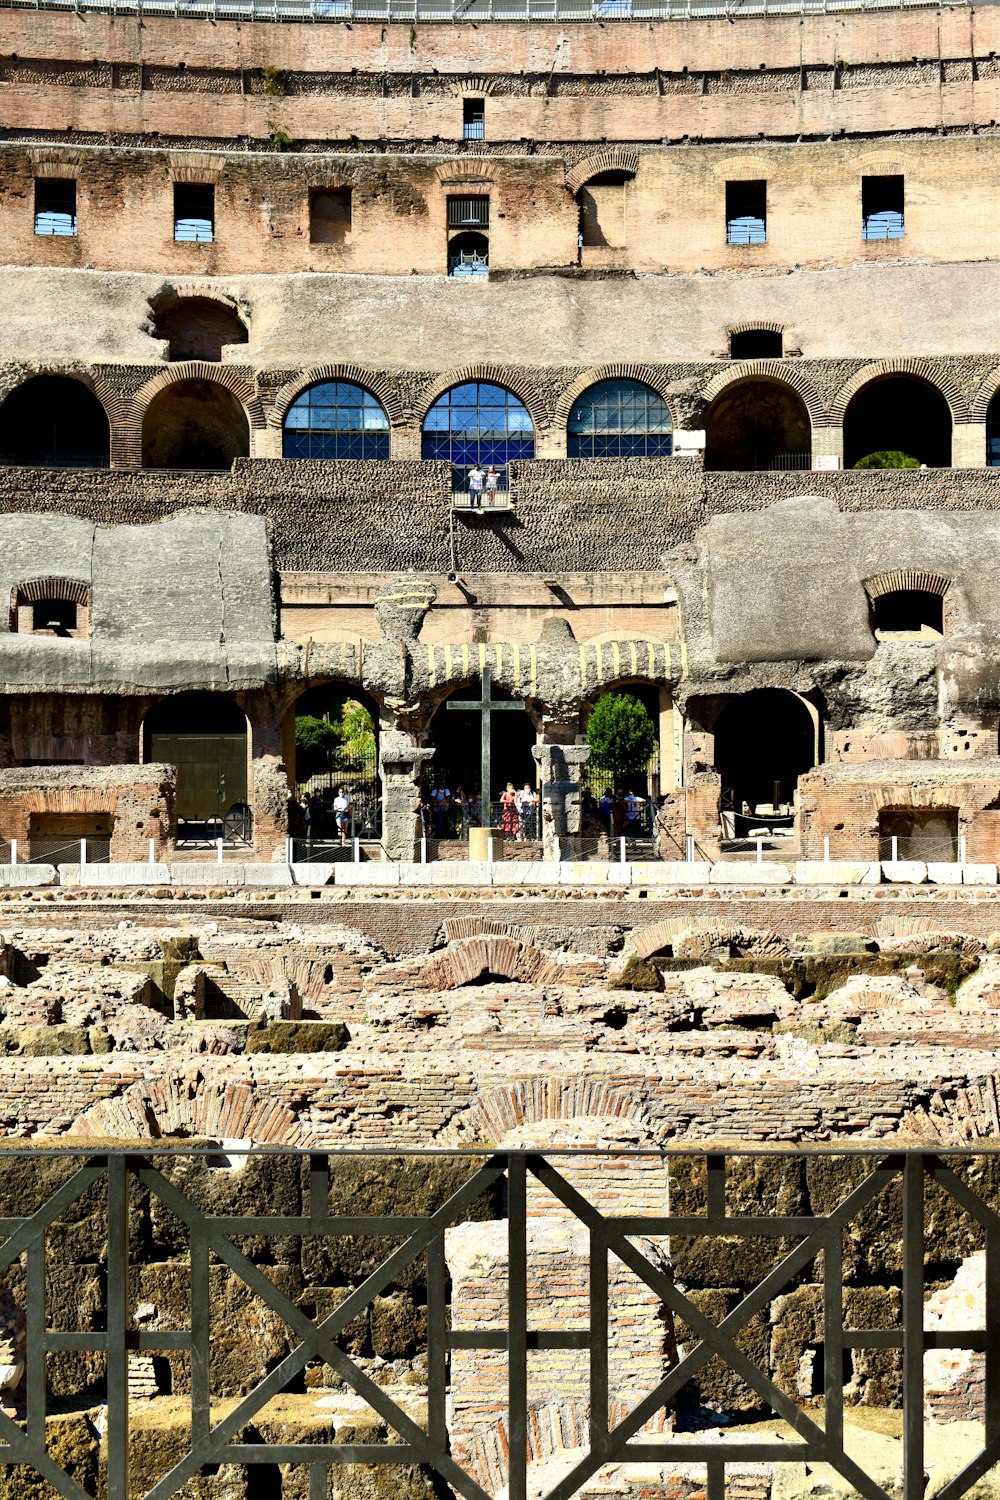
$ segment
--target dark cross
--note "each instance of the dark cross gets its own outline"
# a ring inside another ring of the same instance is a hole
[[[483,826],[488,826],[490,815],[491,776],[491,714],[497,711],[523,711],[523,703],[497,700],[491,696],[491,669],[485,665],[482,675],[481,695],[479,700],[450,700],[446,705],[446,709],[460,711],[478,711],[481,715],[481,787],[480,792]]]

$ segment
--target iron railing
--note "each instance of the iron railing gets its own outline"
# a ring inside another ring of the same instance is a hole
[[[47,1360],[90,1351],[106,1361],[105,1470],[107,1500],[130,1498],[129,1359],[158,1352],[189,1360],[190,1437],[144,1500],[167,1500],[207,1465],[305,1464],[313,1500],[326,1496],[331,1466],[420,1464],[466,1500],[490,1500],[485,1480],[458,1462],[450,1445],[452,1352],[495,1351],[504,1357],[497,1422],[504,1432],[509,1500],[526,1500],[530,1459],[529,1352],[576,1350],[580,1360],[553,1366],[583,1391],[587,1436],[542,1500],[568,1500],[607,1464],[704,1465],[708,1500],[721,1500],[733,1464],[828,1463],[866,1500],[889,1500],[885,1488],[845,1446],[845,1356],[862,1349],[898,1353],[903,1500],[924,1500],[925,1352],[944,1349],[984,1354],[984,1437],[982,1449],[935,1493],[939,1500],[960,1500],[1000,1458],[1000,1187],[997,1153],[866,1146],[724,1152],[681,1146],[659,1151],[240,1151],[248,1160],[240,1172],[216,1149],[151,1146],[90,1151],[13,1147],[0,1158],[0,1277],[24,1287],[23,1421],[0,1412],[0,1463],[32,1466],[66,1500],[92,1495],[63,1470],[46,1447]],[[426,1289],[426,1420],[405,1411],[344,1349],[349,1324],[417,1267]],[[247,1429],[272,1399],[299,1381],[308,1364],[329,1367],[399,1439],[380,1443],[247,1441]],[[212,1355],[212,1278],[219,1267],[283,1321],[289,1350],[233,1402],[218,1404]],[[649,1392],[622,1405],[608,1332],[617,1316],[609,1265],[620,1261],[657,1309],[651,1325],[673,1318],[684,1333],[676,1356]],[[752,1359],[739,1338],[756,1318],[805,1281],[820,1293],[817,1406],[790,1395],[760,1353]],[[721,1362],[791,1429],[791,1441],[740,1435],[739,1425],[707,1437],[682,1419],[682,1397],[710,1361]],[[450,1317],[446,1231],[470,1218],[500,1220],[491,1243],[505,1293],[492,1322]],[[275,1243],[307,1245],[313,1263],[338,1243],[370,1246],[361,1281],[326,1316],[310,1315],[268,1266]],[[137,1290],[145,1252],[142,1225],[168,1221],[187,1306],[163,1328],[140,1325]],[[579,1316],[564,1320],[537,1288],[546,1267],[534,1258],[539,1214],[581,1232]],[[926,1328],[924,1294],[972,1245],[985,1247],[980,1326]],[[898,1298],[883,1301],[885,1326],[847,1327],[844,1246],[882,1244]],[[712,1265],[712,1241],[732,1277],[734,1241],[752,1248],[735,1306],[716,1322],[683,1287],[685,1265]],[[99,1305],[51,1327],[50,1301],[72,1269],[74,1236],[85,1222],[89,1233],[75,1255],[99,1263]],[[818,1167],[824,1185],[823,1212],[809,1212],[810,1198],[774,1188]],[[676,1430],[654,1426],[665,1409],[678,1410]],[[272,1211],[274,1184],[283,1183],[286,1212]],[[385,1186],[376,1212],[370,1212],[373,1181]],[[351,1196],[361,1167],[366,1195]],[[383,1254],[360,1235],[390,1242]],[[393,1182],[409,1194],[401,1213]],[[796,1211],[769,1211],[784,1200]]]
[[[507,22],[668,21],[713,18],[736,19],[741,17],[822,15],[849,12],[894,11],[915,8],[939,8],[940,0],[0,0],[0,8],[104,13],[139,16],[264,22]],[[952,0],[953,4],[967,9],[973,0]]]

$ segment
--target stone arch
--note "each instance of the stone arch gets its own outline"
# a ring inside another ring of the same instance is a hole
[[[299,1121],[292,1111],[269,1095],[263,1095],[250,1083],[234,1083],[205,1077],[199,1073],[180,1078],[170,1076],[133,1083],[116,1096],[96,1102],[77,1118],[70,1130],[71,1135],[129,1140],[156,1139],[175,1137],[237,1140],[298,1147],[315,1143],[313,1133]]]
[[[454,79],[450,86],[452,94],[457,97],[482,95],[487,96],[494,92],[496,85],[496,79],[482,75]]]
[[[492,185],[495,178],[495,167],[487,160],[475,158],[443,163],[435,171],[441,187],[452,187],[464,184],[472,184],[486,186]]]
[[[26,633],[35,630],[34,606],[51,600],[71,607],[65,621],[67,634],[89,635],[92,589],[86,581],[61,577],[44,576],[31,579],[16,584],[11,588],[9,618],[9,629],[13,632]],[[66,612],[58,611],[60,617]]]
[[[234,396],[244,410],[251,435],[265,427],[266,421],[262,404],[251,380],[244,370],[206,361],[186,361],[171,364],[152,377],[135,395],[126,430],[123,436],[123,462],[129,467],[140,467],[142,460],[143,424],[147,410],[154,398],[174,384],[186,381],[203,381],[220,386]]]
[[[989,408],[993,400],[1000,392],[1000,366],[996,366],[983,379],[969,402],[969,420],[973,422],[982,422],[986,420]]]
[[[766,378],[787,386],[798,395],[806,408],[813,427],[830,425],[821,398],[812,383],[798,370],[791,367],[783,360],[771,359],[758,359],[737,362],[718,372],[703,389],[701,396],[706,409],[729,387],[751,379]],[[763,326],[759,323],[750,323],[751,328]]]
[[[484,363],[468,365],[439,375],[422,393],[418,409],[418,421],[421,430],[431,407],[437,399],[455,386],[477,382],[493,384],[507,389],[523,403],[530,415],[536,431],[549,425],[549,416],[542,403],[542,398],[530,378],[518,371]]]
[[[611,145],[597,153],[587,156],[566,174],[566,184],[573,195],[593,177],[609,171],[621,171],[634,176],[638,172],[640,160],[638,150],[622,145]]]
[[[249,340],[249,319],[246,307],[232,294],[203,287],[196,282],[175,284],[169,282],[149,298],[151,332],[153,337],[167,341],[172,346],[179,333],[170,326],[175,316],[186,313],[195,320],[200,310],[207,307],[209,317],[229,322],[228,332],[234,335],[226,341],[230,344],[246,344]],[[166,357],[173,363],[189,363],[192,359],[207,360],[205,354],[175,355],[171,346]],[[216,365],[221,361],[221,346],[219,357],[208,361]]]
[[[554,425],[564,428],[568,421],[573,404],[590,387],[605,380],[616,379],[625,379],[638,381],[650,387],[662,398],[673,416],[669,384],[661,370],[651,365],[634,362],[620,362],[594,367],[580,373],[558,396],[553,416]]]
[[[395,387],[389,377],[379,371],[348,363],[331,363],[310,368],[278,390],[273,406],[267,416],[267,426],[281,429],[288,411],[294,400],[312,385],[325,381],[346,381],[364,388],[380,401],[392,427],[402,426],[407,418]]]
[[[511,982],[528,983],[554,982],[561,971],[560,966],[541,950],[510,935],[482,934],[451,942],[447,948],[430,959],[421,972],[421,984],[436,990],[453,989],[477,982],[490,974]]]
[[[478,1097],[473,1109],[482,1127],[485,1139],[498,1140],[517,1127],[542,1121],[594,1117],[632,1121],[644,1127],[648,1125],[647,1108],[640,1094],[632,1089],[611,1083],[605,1078],[583,1076],[571,1078],[546,1076],[526,1079],[484,1090]]]
[[[952,375],[927,359],[914,358],[910,359],[885,359],[870,363],[854,373],[840,388],[831,401],[828,425],[839,426],[843,424],[850,401],[861,389],[875,380],[889,376],[912,376],[922,380],[937,390],[949,406],[954,423],[965,423],[971,421],[969,406],[964,393]]]
[[[102,378],[81,367],[52,365],[40,369],[28,371],[21,366],[10,369],[2,383],[2,394],[0,398],[0,410],[12,397],[19,403],[23,392],[26,400],[31,386],[47,383],[72,382],[84,388],[99,406],[107,427],[107,461],[109,465],[124,423],[123,416],[125,408],[125,399]],[[21,422],[17,421],[19,433],[24,431]],[[99,444],[103,455],[104,441]]]
[[[944,575],[935,574],[928,571],[902,569],[878,575],[864,582],[864,587],[869,598],[873,600],[887,594],[902,591],[920,591],[945,596],[952,584],[952,579]]]

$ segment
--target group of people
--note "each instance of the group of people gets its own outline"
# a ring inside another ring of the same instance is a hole
[[[341,845],[345,845],[351,835],[353,817],[350,792],[344,787],[339,785],[331,802],[326,802],[317,792],[303,793],[298,803],[298,822],[301,828],[302,837],[309,841],[334,837]]]
[[[494,504],[498,489],[500,476],[493,465],[484,470],[478,460],[468,473],[468,485],[470,504],[473,508],[481,507],[485,494],[487,503]]]
[[[454,791],[445,786],[424,789],[421,796],[420,810],[422,835],[439,839],[462,838],[469,827],[484,826],[482,802],[478,794],[466,793],[459,784]],[[538,837],[537,820],[538,794],[527,781],[518,789],[509,780],[499,799],[497,814],[502,833],[521,841]],[[488,823],[491,809],[486,810]]]
[[[631,789],[627,791],[620,788],[614,791],[606,786],[598,800],[588,789],[583,794],[582,816],[584,832],[596,835],[607,832],[616,838],[638,836],[646,832],[647,801]]]

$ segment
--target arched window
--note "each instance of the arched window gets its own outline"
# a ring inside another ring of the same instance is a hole
[[[609,379],[591,386],[574,402],[568,424],[568,456],[589,458],[664,457],[672,454],[672,423],[670,413],[662,398],[648,385],[633,379]]]
[[[284,419],[283,454],[286,459],[345,459],[388,460],[390,450],[389,422],[385,410],[375,396],[360,386],[347,381],[326,381],[311,385],[292,402]]]
[[[211,298],[186,297],[164,304],[154,314],[155,337],[169,342],[168,360],[173,361],[200,360],[210,362],[221,362],[223,347],[248,343],[248,328],[233,307]]]
[[[95,394],[81,382],[69,377],[42,375],[30,379],[9,394],[0,408],[0,464],[52,468],[105,468],[109,466],[110,430],[107,414]]]
[[[1000,467],[1000,392],[991,399],[986,418],[986,462],[988,467]]]
[[[854,394],[844,415],[844,467],[904,467],[924,464],[930,467],[948,467],[951,463],[952,413],[942,392],[923,378],[906,375],[893,375],[873,379]],[[903,458],[909,459],[909,465],[900,462]]]
[[[229,470],[235,458],[249,455],[249,428],[245,412],[235,395],[226,386],[202,379],[188,379],[169,385],[154,396],[145,412],[142,428],[142,467],[205,470]]]
[[[939,640],[945,633],[945,599],[951,584],[949,577],[918,570],[901,570],[872,577],[865,585],[869,598],[871,627],[878,639]]]
[[[505,388],[485,382],[471,382],[453,387],[438,398],[428,412],[423,425],[422,458],[447,461],[462,469],[478,464],[503,470],[510,461],[534,458],[534,430],[531,416],[522,402]]]
[[[705,416],[706,442],[705,469],[715,471],[753,471],[809,469],[811,464],[811,425],[808,411],[798,392],[783,382],[765,377],[747,379],[725,388],[715,399]]]

